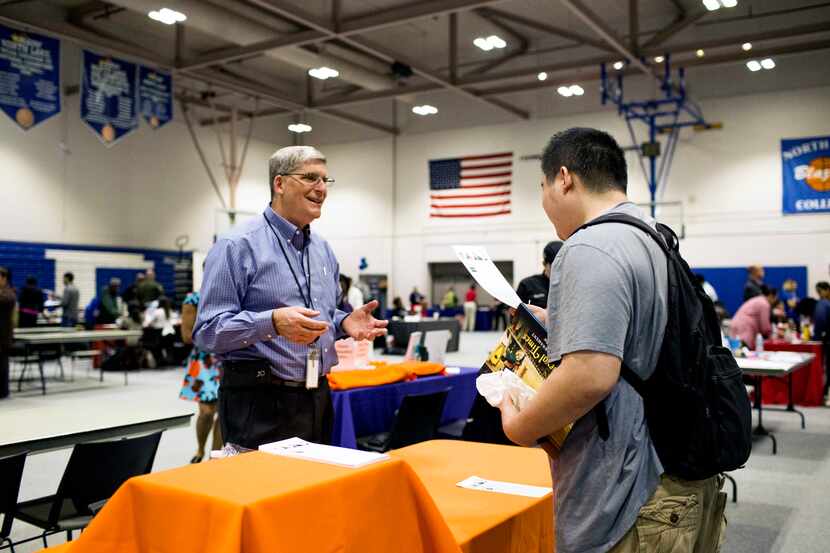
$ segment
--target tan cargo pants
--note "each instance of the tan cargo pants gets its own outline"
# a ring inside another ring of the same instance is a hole
[[[687,481],[663,474],[660,484],[650,500],[640,510],[636,523],[614,547],[609,553],[718,553],[725,537],[726,520],[724,514],[727,494],[720,491],[725,479],[719,475],[705,480]]]

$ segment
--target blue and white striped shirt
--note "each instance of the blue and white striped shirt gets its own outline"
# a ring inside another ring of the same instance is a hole
[[[280,238],[306,298],[309,294],[302,246],[304,239],[302,230],[274,212],[270,205],[264,212],[264,217],[256,217],[217,241],[207,256],[201,292],[201,301],[193,334],[194,342],[201,350],[216,353],[222,361],[263,360],[270,364],[275,375],[286,380],[304,381],[308,346],[294,343],[276,334],[272,321],[272,310],[283,307],[306,305],[275,236],[265,219],[269,221]],[[319,235],[310,232],[307,253],[310,265],[311,296],[314,309],[321,313],[317,319],[331,323],[331,329],[314,343],[321,351],[321,373],[325,374],[338,362],[333,342],[344,335],[340,324],[348,314],[336,308],[340,293],[338,264],[330,245]]]

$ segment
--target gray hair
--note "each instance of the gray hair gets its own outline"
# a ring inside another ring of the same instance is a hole
[[[273,185],[276,175],[294,172],[304,164],[309,161],[317,161],[326,162],[326,158],[320,151],[313,147],[309,146],[289,146],[277,150],[269,159],[269,188],[273,197]]]

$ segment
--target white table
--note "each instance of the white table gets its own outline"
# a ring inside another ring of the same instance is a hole
[[[13,332],[15,338],[24,335],[39,334],[61,332],[74,332],[77,330],[73,327],[47,326],[40,326],[34,327],[15,328]]]
[[[73,343],[79,343],[114,340],[125,340],[129,338],[140,338],[144,333],[140,330],[86,330],[82,331],[72,330],[60,330],[53,332],[15,333],[14,340],[24,345],[27,360],[33,348],[46,345],[63,345]],[[46,387],[42,356],[38,354],[38,365],[40,374],[42,393],[46,395]],[[18,380],[18,391],[21,390],[27,362],[24,361],[23,370]],[[124,374],[125,384],[127,386],[127,371],[125,366]]]
[[[773,445],[772,453],[777,455],[777,442],[775,436],[764,427],[762,419],[763,408],[762,387],[762,377],[789,377],[794,372],[808,365],[813,361],[814,355],[810,353],[774,351],[764,352],[760,356],[745,358],[737,357],[736,361],[746,376],[752,376],[755,383],[755,405],[758,411],[758,424],[752,432],[756,435],[770,438]],[[801,417],[802,428],[806,427],[803,413],[794,408],[790,399],[789,405],[785,408],[767,408],[767,410],[778,410],[798,413]]]

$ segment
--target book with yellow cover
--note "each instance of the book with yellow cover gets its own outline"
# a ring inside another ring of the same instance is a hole
[[[552,371],[556,369],[556,364],[548,360],[546,343],[547,332],[544,326],[527,308],[524,304],[519,304],[516,314],[511,323],[487,358],[482,368],[494,372],[505,370],[511,370],[536,391]],[[556,449],[560,449],[573,424],[567,426],[551,434],[548,439]]]

